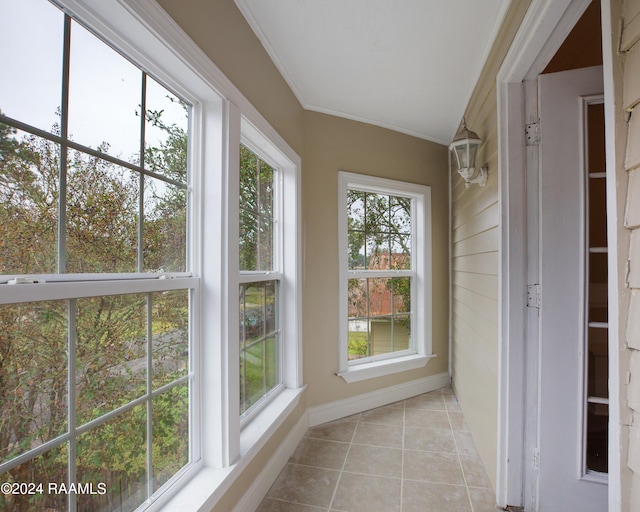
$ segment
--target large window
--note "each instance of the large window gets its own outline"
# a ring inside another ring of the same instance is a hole
[[[387,363],[402,361],[404,365],[425,364],[430,350],[429,334],[430,256],[429,188],[422,186],[342,172],[340,176],[340,199],[341,319],[341,374],[348,380],[356,380],[394,371]]]
[[[13,493],[0,498],[0,510],[158,510],[172,500],[189,509],[211,509],[238,476],[238,462],[247,465],[294,409],[302,394],[300,347],[300,158],[249,102],[153,0],[22,0],[18,2],[0,0],[0,209],[0,429],[0,479],[36,489],[35,494]]]
[[[0,481],[31,486],[32,493],[5,493],[1,499],[7,510],[132,510],[150,500],[161,487],[193,463],[194,454],[190,436],[193,418],[192,308],[198,285],[189,273],[188,196],[189,105],[58,8],[45,0],[0,3],[0,61],[4,78],[0,82],[0,416]]]

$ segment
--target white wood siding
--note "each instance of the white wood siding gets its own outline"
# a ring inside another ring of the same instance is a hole
[[[633,475],[630,482],[630,489],[623,484],[623,496],[630,492],[630,510],[640,510],[640,42],[640,0],[625,0],[623,4],[623,28],[621,48],[623,55],[623,106],[630,114],[629,121],[626,125],[626,138],[625,169],[627,177],[619,187],[619,194],[626,195],[625,221],[625,227],[629,232],[629,246],[628,261],[624,261],[624,251],[622,251],[620,264],[627,266],[628,272],[626,281],[627,291],[630,295],[628,311],[621,311],[621,322],[626,324],[626,340],[629,360],[626,396],[626,411],[622,411],[622,423],[628,425],[628,452],[626,456],[626,463]],[[627,188],[626,194],[624,190],[625,180]],[[622,397],[626,395],[622,389]]]

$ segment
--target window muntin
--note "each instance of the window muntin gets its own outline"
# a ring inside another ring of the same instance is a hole
[[[279,311],[280,275],[276,247],[278,237],[276,232],[277,191],[277,170],[244,145],[240,145],[239,212],[239,265],[241,277],[239,302],[240,324],[240,415],[246,415],[250,409],[282,383],[280,365],[281,341]]]
[[[20,91],[13,86],[2,89],[0,109],[0,283],[3,293],[0,309],[1,393],[8,400],[0,405],[3,424],[0,435],[0,476],[6,481],[48,483],[106,484],[105,496],[26,496],[31,507],[90,510],[117,504],[134,509],[199,456],[192,448],[193,384],[191,321],[197,279],[150,280],[150,271],[187,272],[187,155],[190,106],[45,0],[2,4],[0,20],[13,20],[0,31],[0,62],[12,65],[14,84],[29,84],[34,61],[55,46],[60,57],[44,63],[45,72],[54,61],[59,70],[48,75],[58,79],[34,80],[57,93]],[[128,74],[116,76],[123,82],[136,81],[136,87],[127,87],[126,96],[138,98],[124,109],[112,74],[85,75],[90,66],[82,57],[87,49],[94,49],[111,62],[111,71],[124,68]],[[38,40],[38,58],[24,64],[14,58],[14,42],[31,27],[32,18],[58,24],[29,39],[20,50],[27,53]],[[39,279],[68,282],[37,285],[7,285],[12,276],[28,274]],[[14,510],[27,505],[13,495],[9,504]],[[15,14],[26,5],[29,14]],[[67,62],[71,73],[63,73]]]

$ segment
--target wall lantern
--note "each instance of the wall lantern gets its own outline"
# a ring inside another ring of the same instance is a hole
[[[472,183],[476,183],[483,188],[486,184],[488,170],[486,166],[481,168],[476,168],[476,158],[478,149],[482,141],[476,133],[467,128],[465,120],[463,118],[463,125],[460,131],[456,135],[452,143],[450,144],[449,149],[453,152],[458,173],[462,176],[465,181],[465,186],[468,188]]]

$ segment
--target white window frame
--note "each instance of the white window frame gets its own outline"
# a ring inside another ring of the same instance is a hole
[[[188,190],[190,203],[188,273],[169,280],[145,279],[136,291],[152,291],[157,289],[191,288],[194,303],[191,321],[193,388],[191,400],[190,437],[192,464],[169,482],[164,492],[143,505],[147,510],[210,509],[215,505],[298,404],[303,392],[301,350],[301,254],[300,157],[166,12],[153,0],[55,0],[63,9],[192,105],[189,137],[190,179]],[[283,223],[282,277],[280,294],[283,338],[282,391],[241,427],[239,411],[238,291],[239,287],[238,243],[239,147],[243,136],[282,171]],[[19,285],[11,287],[21,294],[30,294],[28,288],[38,288],[38,301],[51,297],[80,296],[71,287],[86,287],[85,283],[56,282],[43,285]],[[100,290],[126,290],[127,283],[106,281]]]
[[[429,186],[341,171],[338,176],[339,287],[339,369],[337,374],[347,382],[355,382],[424,367],[432,357],[432,302],[431,198],[431,190]],[[378,194],[405,197],[411,199],[412,241],[412,265],[411,348],[405,350],[355,361],[348,361],[348,280],[357,277],[389,277],[405,275],[407,271],[356,271],[348,269],[348,227],[347,196],[349,190],[354,190]]]

